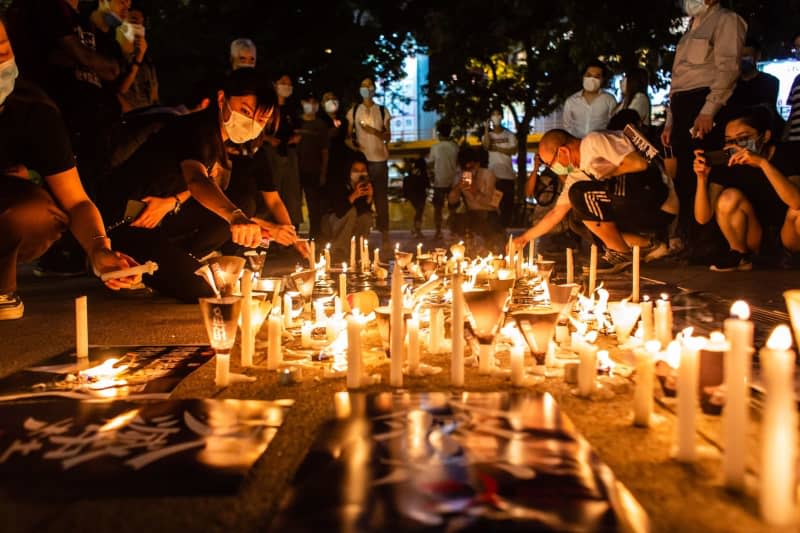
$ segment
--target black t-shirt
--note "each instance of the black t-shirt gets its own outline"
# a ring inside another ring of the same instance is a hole
[[[231,156],[230,161],[232,166],[230,187],[239,189],[243,183],[248,182],[255,184],[255,190],[262,192],[273,192],[277,191],[266,155],[266,150],[260,148],[252,156],[240,155]]]
[[[783,225],[788,207],[779,197],[765,175],[760,169],[743,165],[736,165],[732,167],[713,167],[709,177],[710,183],[715,183],[725,188],[734,188],[740,190],[753,206],[757,216],[762,225],[774,227]],[[800,176],[800,142],[790,142],[776,145],[774,153],[770,161],[785,177]]]
[[[337,217],[342,218],[354,206],[358,215],[364,214],[372,211],[372,204],[367,202],[367,198],[363,196],[358,198],[352,205],[348,198],[354,191],[354,186],[348,174],[345,182],[339,180],[327,183],[326,189],[331,202],[331,210]]]
[[[734,112],[758,105],[764,105],[775,112],[779,90],[779,80],[774,76],[760,71],[755,77],[750,80],[739,79],[733,92],[726,105]]]
[[[32,169],[44,177],[66,171],[74,167],[75,163],[67,131],[60,113],[54,103],[36,85],[18,79],[14,90],[0,109],[0,172],[19,165]]]
[[[169,118],[166,125],[147,139],[130,157],[110,174],[99,187],[98,203],[106,221],[113,222],[121,219],[128,199],[140,199],[145,196],[169,197],[188,189],[181,170],[181,163],[188,160],[199,161],[210,172],[216,163],[229,167],[223,148],[217,109],[209,108],[208,110]]]

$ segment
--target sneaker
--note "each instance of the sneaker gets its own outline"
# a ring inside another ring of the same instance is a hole
[[[749,271],[754,267],[750,258],[750,254],[746,254],[733,250],[729,250],[728,252],[715,260],[709,267],[711,271],[721,272],[740,271]]]
[[[662,258],[670,254],[670,249],[667,244],[660,241],[651,240],[648,246],[641,248],[642,260],[646,263]]]
[[[23,302],[17,294],[13,292],[8,293],[0,293],[0,320],[7,320],[18,319],[23,316],[24,308]]]
[[[612,274],[620,272],[632,264],[632,252],[625,253],[607,249],[604,255],[598,260],[597,269],[597,274]]]

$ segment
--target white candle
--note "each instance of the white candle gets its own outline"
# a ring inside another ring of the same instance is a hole
[[[418,265],[420,260],[421,259],[419,259],[422,254],[422,247],[423,247],[422,243],[418,243],[416,250],[416,261]]]
[[[766,398],[763,412],[762,427],[760,502],[761,515],[766,523],[775,526],[787,526],[793,524],[796,518],[796,468],[798,439],[796,430],[798,421],[794,390],[795,357],[791,349],[791,331],[786,325],[780,325],[772,332],[765,347],[760,352],[761,362],[766,389]]]
[[[368,239],[364,239],[363,247],[361,252],[362,270],[364,272],[368,272],[370,269],[369,248],[369,244]]]
[[[323,300],[319,299],[313,302],[313,305],[315,313],[315,322],[318,324],[322,324],[326,317],[324,309],[324,304]]]
[[[326,273],[330,271],[331,264],[330,247],[330,243],[328,243],[325,248],[324,253],[325,262],[326,266]]]
[[[698,402],[698,390],[697,386],[700,351],[705,346],[705,338],[689,336],[683,339],[681,348],[680,363],[678,370],[677,397],[678,402],[677,411],[678,418],[677,437],[677,448],[676,457],[678,461],[691,462],[696,459],[695,435],[696,431],[696,417]]]
[[[464,387],[464,320],[465,314],[461,274],[454,274],[452,278],[452,334],[451,375],[451,384],[458,387]]]
[[[310,348],[312,345],[312,336],[313,324],[309,321],[304,321],[301,330],[301,346],[304,348]]]
[[[76,355],[78,359],[88,358],[88,309],[86,296],[81,296],[75,299],[75,311],[76,351]]]
[[[391,354],[390,381],[391,386],[400,388],[403,384],[403,376],[402,372],[403,360],[403,297],[402,292],[403,276],[400,267],[395,263],[392,275],[391,285],[390,316],[390,350]]]
[[[570,284],[574,282],[574,269],[573,250],[570,248],[566,248],[566,283]]]
[[[528,262],[531,266],[535,265],[535,239],[533,239],[529,242],[528,253]]]
[[[633,280],[632,295],[632,302],[639,303],[640,289],[640,247],[636,244],[633,248],[633,257],[632,276]]]
[[[419,319],[414,313],[408,322],[408,363],[410,371],[413,372],[417,370],[419,366],[420,358],[419,333]]]
[[[270,370],[277,370],[282,363],[281,340],[282,329],[281,324],[281,318],[279,312],[272,312],[268,319],[268,349],[267,368]]]
[[[742,491],[745,487],[746,455],[746,444],[749,410],[749,378],[751,363],[754,325],[749,320],[749,308],[745,302],[738,301],[731,307],[731,314],[739,317],[726,319],[724,323],[724,333],[730,344],[729,350],[725,353],[724,370],[726,393],[726,403],[723,413],[723,472],[726,487]]]
[[[656,302],[654,314],[654,319],[655,339],[659,341],[662,347],[666,347],[673,339],[672,324],[672,310],[670,301],[666,299],[666,295],[662,295],[662,298]]]
[[[380,264],[380,249],[375,247],[374,251],[373,268],[375,269],[379,268]]]
[[[347,320],[347,336],[348,340],[347,357],[348,364],[347,377],[347,387],[351,389],[361,387],[362,363],[361,328],[362,324],[353,315],[348,315]]]
[[[444,339],[444,313],[442,308],[436,307],[430,308],[429,335],[429,340],[428,351],[432,354],[436,354],[440,353],[443,337]]]
[[[578,349],[580,363],[578,371],[578,390],[580,395],[586,397],[590,396],[594,390],[597,371],[597,366],[598,352],[597,347],[584,342],[579,344]],[[607,357],[609,352],[604,351]]]
[[[562,347],[566,347],[570,346],[570,333],[568,325],[557,325],[555,333],[556,342]]]
[[[360,265],[357,269],[363,267],[364,257],[363,258],[364,252],[364,240],[363,236],[359,236],[358,245],[358,251],[357,251],[359,263],[358,264]],[[353,263],[353,268],[356,268],[356,263]]]
[[[645,341],[653,340],[655,338],[654,333],[653,306],[653,303],[646,295],[640,304],[643,339]]]
[[[334,297],[334,314],[338,315],[343,313],[342,312],[342,302],[341,298],[337,296],[338,297]],[[323,315],[323,319],[322,322],[324,322],[327,316]]]
[[[283,301],[283,311],[284,327],[288,329],[293,327],[294,323],[292,315],[293,302],[292,297],[289,293],[285,293]]]
[[[513,345],[510,351],[511,381],[513,386],[523,386],[524,370],[524,348],[519,345]]]
[[[343,271],[339,276],[339,297],[341,302],[341,306],[343,310],[349,310],[349,306],[347,300],[347,266],[343,263],[342,267]]]
[[[590,262],[589,285],[589,289],[588,293],[590,297],[594,293],[596,285],[597,266],[598,254],[598,250],[596,245],[592,244],[590,254]]]
[[[634,425],[642,427],[650,427],[653,406],[654,366],[655,355],[658,353],[661,344],[657,341],[648,341],[643,348],[637,348],[635,351],[635,363],[636,381],[634,393]]]
[[[608,309],[611,315],[613,321],[618,343],[623,344],[627,342],[631,333],[639,318],[641,310],[640,305],[625,301],[619,302],[612,302],[608,304]]]
[[[241,364],[244,368],[253,366],[253,359],[255,340],[252,324],[252,274],[250,270],[244,269],[242,273],[241,284],[242,297],[241,318]]]
[[[506,251],[508,257],[513,258],[514,254],[514,249],[513,236],[509,234],[508,241]]]
[[[316,268],[316,252],[315,241],[311,240],[309,243],[309,268],[313,270]]]
[[[215,381],[215,385],[219,387],[227,387],[230,383],[230,353],[216,353]]]
[[[350,244],[350,259],[349,264],[351,268],[355,269],[357,264],[356,261],[356,245],[355,236],[352,236]]]

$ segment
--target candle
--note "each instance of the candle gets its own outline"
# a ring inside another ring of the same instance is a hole
[[[412,373],[418,370],[420,358],[419,333],[419,320],[415,313],[412,315],[408,322],[408,361],[409,369]]]
[[[451,384],[458,387],[464,387],[464,321],[465,313],[461,274],[454,274],[452,278],[452,334],[451,375]]]
[[[281,326],[281,318],[279,313],[276,308],[270,315],[268,321],[268,349],[267,368],[270,370],[277,370],[282,363],[281,340],[282,329]]]
[[[677,450],[676,457],[678,461],[691,462],[696,458],[695,436],[696,430],[696,416],[698,404],[698,392],[697,388],[700,351],[705,344],[705,339],[698,337],[691,337],[691,330],[683,337],[682,342],[678,372],[677,395],[678,404],[677,409],[678,422],[677,435]]]
[[[361,387],[362,362],[361,330],[362,326],[361,322],[351,315],[347,316],[347,336],[348,340],[347,355],[348,366],[347,375],[347,387],[351,389]]]
[[[724,320],[724,333],[730,344],[729,350],[725,353],[724,370],[726,393],[726,403],[723,413],[723,426],[724,430],[723,441],[723,468],[725,484],[728,488],[739,490],[745,489],[746,451],[746,443],[749,407],[749,376],[751,364],[754,325],[749,320],[749,308],[744,301],[736,301],[731,308],[731,315],[735,317]]]
[[[292,314],[293,302],[292,297],[288,292],[284,295],[283,304],[283,311],[284,327],[288,329],[293,327],[294,325]]]
[[[452,257],[457,263],[460,263],[460,260],[464,258],[465,254],[465,246],[463,241],[459,241],[458,243],[451,245],[450,249]]]
[[[565,347],[570,346],[570,333],[568,325],[562,325],[560,324],[556,326],[555,335],[556,341],[560,346]]]
[[[86,296],[81,296],[75,299],[75,313],[76,319],[75,324],[76,330],[76,355],[78,359],[88,358],[88,309]]]
[[[331,263],[330,250],[331,244],[329,243],[328,242],[324,250],[324,255],[326,267],[326,273],[330,272]]]
[[[355,240],[355,236],[353,236],[352,238],[351,236],[350,249],[350,259],[349,264],[351,268],[356,268],[356,250],[355,248],[356,244]]]
[[[315,322],[318,324],[323,324],[326,318],[325,309],[325,303],[321,298],[313,302],[313,306],[315,311]]]
[[[666,294],[662,294],[661,299],[656,302],[654,314],[654,321],[655,339],[659,341],[665,348],[673,339],[672,329],[673,323],[671,304]]]
[[[506,249],[506,253],[508,257],[512,257],[513,259],[514,254],[514,250],[513,235],[509,234],[508,241]]]
[[[614,324],[614,329],[616,333],[618,344],[623,344],[627,342],[632,331],[638,321],[641,310],[640,305],[622,300],[621,302],[612,302],[608,304],[608,309]]]
[[[573,250],[570,248],[566,248],[566,283],[570,284],[574,283],[574,269]]]
[[[316,249],[314,240],[310,240],[309,245],[309,268],[313,270],[316,269]]]
[[[510,351],[511,375],[511,382],[513,386],[523,386],[524,370],[524,348],[519,345],[513,345]]]
[[[422,254],[422,247],[423,247],[422,243],[418,243],[416,250],[416,262],[419,266],[420,257]]]
[[[338,315],[343,313],[342,312],[342,302],[341,298],[337,296],[338,297],[334,297],[334,314]],[[323,323],[325,319],[325,316],[323,316]]]
[[[588,293],[590,297],[594,293],[596,285],[597,264],[598,256],[598,250],[596,245],[592,244],[591,246],[590,259],[589,289]]]
[[[313,326],[310,321],[304,321],[301,327],[301,344],[302,348],[310,348],[312,345],[312,334]]]
[[[362,271],[367,273],[370,269],[369,248],[369,243],[367,238],[364,239],[363,247],[361,253]]]
[[[429,334],[429,340],[428,351],[432,354],[436,354],[440,353],[443,337],[444,339],[444,313],[442,308],[438,307],[434,307],[430,309]]]
[[[796,468],[798,439],[796,430],[798,421],[794,390],[795,357],[791,349],[791,330],[785,325],[779,325],[771,334],[765,347],[760,352],[761,361],[766,390],[766,396],[762,421],[761,473],[759,500],[761,513],[765,522],[774,526],[786,526],[794,523],[796,514]]]
[[[402,290],[403,276],[399,265],[395,264],[392,274],[391,286],[390,315],[390,351],[391,355],[390,378],[390,384],[394,387],[401,387],[403,384],[403,376],[402,372],[403,360],[403,301]]]
[[[244,269],[242,273],[241,284],[242,297],[241,318],[241,364],[244,368],[253,366],[253,359],[255,340],[252,324],[252,274],[250,270]]]
[[[632,276],[633,280],[632,295],[632,302],[639,303],[640,283],[640,247],[636,244],[633,248],[633,257]]]
[[[230,383],[230,353],[222,353],[216,352],[215,385],[219,387],[227,387]]]
[[[535,239],[533,239],[529,242],[528,253],[528,264],[532,266],[535,264]]]
[[[646,295],[640,304],[641,320],[643,336],[643,340],[647,341],[655,339],[654,332],[653,307],[653,302]]]
[[[660,343],[657,341],[648,341],[643,348],[639,348],[635,350],[635,363],[636,381],[634,393],[634,425],[642,427],[649,427],[653,408],[654,363],[654,359],[660,348]]]
[[[584,342],[578,345],[579,360],[578,379],[578,389],[580,396],[590,397],[595,388],[595,382],[597,371],[597,361],[599,353],[597,347]],[[603,351],[603,352],[607,358],[609,352]]]
[[[349,311],[349,306],[347,300],[347,266],[345,262],[342,265],[343,272],[339,274],[339,297],[341,302],[341,306],[343,310]]]
[[[379,268],[380,264],[380,259],[379,254],[380,256],[380,251],[379,247],[374,249],[374,253],[373,268],[375,269]]]

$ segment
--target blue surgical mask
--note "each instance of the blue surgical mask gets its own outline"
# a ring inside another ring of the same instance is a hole
[[[13,91],[15,86],[15,82],[19,74],[19,72],[14,58],[12,58],[0,64],[0,105],[3,105],[7,98]]]
[[[359,90],[360,96],[365,99],[373,97],[375,93],[375,89],[374,88],[366,87],[361,87]]]

